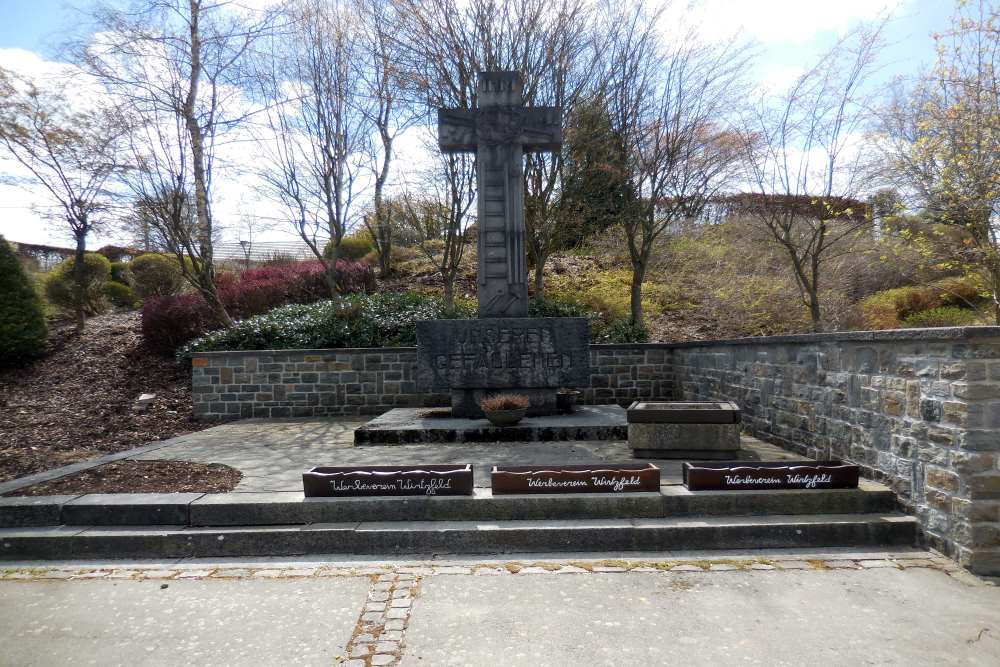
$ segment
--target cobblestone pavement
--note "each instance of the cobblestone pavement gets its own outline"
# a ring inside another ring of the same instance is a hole
[[[248,420],[227,424],[186,436],[176,444],[134,457],[138,459],[161,459],[225,464],[241,470],[244,474],[236,492],[302,491],[301,472],[318,465],[398,464],[403,465],[461,463],[473,463],[477,487],[489,487],[489,469],[494,464],[521,465],[604,461],[627,462],[633,460],[626,442],[582,441],[561,442],[421,444],[353,447],[353,429],[366,422],[344,419],[291,419],[266,421]],[[744,458],[754,460],[783,460],[800,458],[777,447],[749,437],[743,437]],[[666,484],[679,484],[681,480],[681,462],[677,460],[644,460],[661,466],[661,481]]]
[[[1000,660],[1000,590],[991,582],[975,578],[936,553],[911,551],[894,553],[833,551],[724,556],[617,559],[579,558],[475,559],[408,561],[232,560],[220,562],[9,564],[0,571],[0,665],[120,664],[139,665],[253,664],[258,665],[486,665],[831,664],[999,664]]]

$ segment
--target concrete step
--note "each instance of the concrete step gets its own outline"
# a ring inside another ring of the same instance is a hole
[[[778,515],[891,513],[897,508],[893,493],[885,486],[863,480],[858,489],[766,491],[709,491],[691,492],[681,485],[662,486],[660,493],[535,495],[492,495],[489,489],[478,488],[473,496],[336,498],[305,499],[300,492],[205,494],[132,494],[5,498],[0,499],[0,528],[55,525],[154,525],[243,526],[370,521],[374,516],[383,521],[471,521],[554,520]]]
[[[870,515],[790,515],[759,517],[733,517],[480,522],[466,521],[375,522],[245,527],[98,527],[68,526],[0,529],[0,560],[26,560],[108,558],[162,558],[248,556],[292,556],[314,554],[480,554],[603,551],[650,551],[832,547],[897,547],[917,545],[919,536],[917,519],[900,514]]]

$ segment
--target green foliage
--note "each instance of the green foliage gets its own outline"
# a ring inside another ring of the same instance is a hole
[[[865,326],[875,329],[888,329],[906,326],[959,326],[959,324],[914,324],[914,322],[949,321],[968,323],[977,319],[975,313],[969,309],[982,302],[986,294],[975,276],[955,276],[942,279],[926,286],[907,286],[878,292],[864,299],[860,304]],[[957,315],[960,310],[971,315]]]
[[[357,261],[362,259],[375,251],[374,243],[370,235],[367,231],[362,231],[343,238],[339,248],[338,258],[347,259]],[[329,241],[324,249],[324,256],[328,258],[332,257],[333,247],[333,242]]]
[[[532,299],[529,305],[529,317],[583,317],[588,319],[590,341],[596,343],[614,343],[647,342],[649,333],[642,327],[634,327],[628,317],[617,317],[592,310],[586,305],[570,297],[551,295],[542,299]]]
[[[626,269],[609,269],[581,275],[564,274],[549,277],[547,284],[547,291],[557,298],[578,302],[590,309],[604,314],[611,318],[619,318],[629,316],[630,309],[631,272]],[[642,295],[643,309],[651,314],[659,313],[664,299],[663,286],[652,280],[648,280],[643,284]]]
[[[85,253],[84,258],[83,299],[83,310],[88,317],[105,311],[107,307],[103,289],[111,274],[110,261],[102,255],[95,253]],[[77,303],[77,292],[75,284],[75,258],[68,258],[59,264],[48,273],[44,280],[45,295],[49,302],[66,313],[75,313]]]
[[[131,284],[131,278],[129,274],[128,265],[121,261],[112,261],[110,266],[111,270],[110,277],[111,281],[127,285]]]
[[[905,318],[904,325],[908,328],[971,326],[979,323],[979,317],[975,311],[955,306],[942,306],[910,314]]]
[[[171,296],[180,292],[185,284],[181,268],[176,259],[165,255],[154,253],[146,253],[135,258],[129,265],[129,271],[135,297],[141,300],[145,300],[151,297]]]
[[[259,316],[248,318],[229,328],[213,332],[195,340],[178,352],[181,356],[195,351],[273,349],[405,346],[416,344],[416,323],[421,320],[451,318],[469,311],[446,311],[441,299],[416,292],[389,293],[349,295],[337,302],[327,301],[310,304],[282,306]]]
[[[629,182],[625,165],[625,151],[615,135],[608,109],[600,99],[591,99],[578,104],[567,120],[564,154],[565,164],[565,179],[559,206],[562,216],[572,230],[567,232],[564,239],[567,246],[576,245],[589,236],[619,222],[634,209],[638,196]]]
[[[640,323],[635,323],[631,319],[621,318],[610,323],[604,335],[603,339],[596,342],[611,343],[643,343],[648,342],[649,338],[648,332],[644,326]]]
[[[126,284],[112,280],[104,284],[103,291],[106,298],[116,307],[128,309],[134,309],[136,301],[131,288]]]
[[[42,354],[44,348],[47,332],[42,302],[17,257],[7,242],[0,235],[0,320],[0,365],[11,365],[23,363]]]

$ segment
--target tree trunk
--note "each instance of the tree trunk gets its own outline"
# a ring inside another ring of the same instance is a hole
[[[631,318],[633,325],[640,326],[644,326],[644,317],[641,298],[641,288],[644,280],[645,266],[644,264],[633,263],[633,271],[631,289]]]
[[[191,70],[183,110],[183,116],[186,128],[191,141],[191,149],[197,223],[197,233],[201,266],[199,271],[203,294],[220,323],[224,326],[231,326],[233,321],[219,297],[215,288],[215,282],[212,233],[212,222],[208,202],[206,163],[203,131],[199,124],[195,107],[198,96],[199,82],[201,73],[200,54],[201,45],[200,41],[199,22],[201,8],[200,0],[189,0],[190,14],[190,40]]]
[[[76,244],[74,256],[74,269],[73,273],[74,287],[74,312],[77,334],[83,334],[86,316],[85,309],[85,279],[86,275],[85,256],[86,231],[77,231],[75,234]]]
[[[544,299],[544,261],[536,261],[534,268],[534,297],[537,299]]]
[[[330,291],[331,299],[335,300],[339,298],[340,294],[338,287],[338,272],[336,266],[336,262],[330,262],[326,268],[324,277],[329,290]]]
[[[454,309],[454,284],[455,278],[454,274],[444,275],[444,303],[445,309],[449,311]]]
[[[819,299],[815,289],[811,287],[808,291],[809,299],[809,306],[811,321],[811,325],[813,333],[818,333],[822,331],[822,317]]]

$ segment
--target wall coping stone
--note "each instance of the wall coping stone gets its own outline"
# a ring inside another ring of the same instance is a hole
[[[231,350],[196,352],[188,353],[187,357],[210,357],[273,354],[314,354],[347,353],[367,354],[416,352],[418,348],[414,346],[400,346],[396,347],[348,348],[330,348],[308,349],[299,348],[255,350]],[[670,349],[678,345],[674,343],[658,343],[627,343],[621,344],[593,343],[589,344],[591,349],[606,350],[635,350],[658,349]]]
[[[803,344],[823,342],[883,342],[906,341],[963,340],[987,338],[1000,338],[1000,326],[971,326],[965,327],[924,328],[868,331],[853,331],[801,334],[694,341],[619,344],[591,343],[589,348],[599,350],[624,350],[673,349],[741,345]],[[268,354],[318,354],[345,353],[368,354],[417,352],[416,346],[394,347],[247,350],[197,352],[189,353],[190,357],[236,356]]]
[[[972,326],[966,327],[923,328],[868,331],[852,331],[737,338],[700,341],[687,341],[665,344],[671,349],[746,345],[799,344],[807,344],[825,342],[903,342],[908,341],[967,340],[987,338],[1000,338],[1000,326]]]

